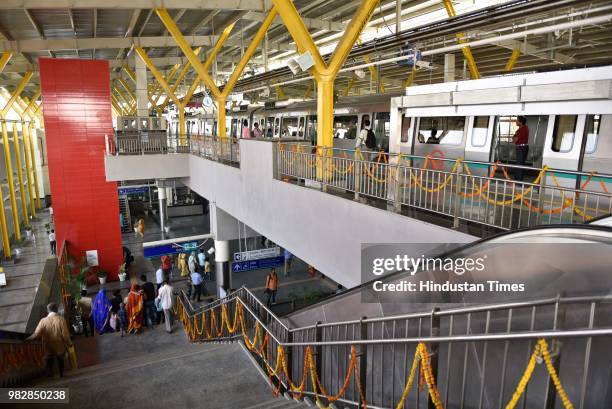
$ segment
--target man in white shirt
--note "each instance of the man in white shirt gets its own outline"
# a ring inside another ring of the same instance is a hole
[[[156,299],[160,300],[161,306],[163,310],[165,319],[165,328],[167,333],[172,333],[173,315],[172,316],[173,301],[173,287],[169,285],[168,281],[166,280],[158,291],[158,295]]]
[[[164,281],[164,273],[161,267],[156,271],[156,279],[157,289],[158,291],[161,287]]]
[[[196,270],[197,267],[196,254],[195,252],[192,252],[189,257],[188,262],[188,266],[190,274],[192,274],[197,271]]]
[[[203,250],[200,249],[198,255],[197,255],[199,267],[200,267],[200,272],[202,273],[204,272],[205,262],[206,261],[205,258],[206,258],[204,253]]]
[[[366,148],[365,144],[367,139],[368,132],[370,128],[370,123],[369,119],[365,118],[364,120],[363,118],[363,127],[360,132],[356,139],[355,148],[355,149],[359,148],[363,149],[362,150]]]
[[[56,245],[56,235],[53,229],[52,229],[49,234],[48,236],[50,244],[51,249],[51,253],[52,255],[56,255],[56,250],[57,252]]]

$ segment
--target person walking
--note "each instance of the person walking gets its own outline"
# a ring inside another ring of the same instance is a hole
[[[173,315],[172,317],[173,299],[173,288],[166,280],[158,292],[157,300],[158,298],[164,313],[165,321],[165,328],[167,333],[172,333]]]
[[[197,255],[198,266],[199,268],[200,273],[203,273],[205,269],[205,264],[206,258],[204,253],[202,249],[200,249]]]
[[[278,277],[275,268],[272,268],[266,278],[266,283],[265,287],[266,287],[265,291],[267,295],[266,306],[270,307],[271,305],[276,303],[276,294],[278,287]]]
[[[289,250],[285,249],[284,250],[284,273],[285,277],[288,277],[290,272],[292,261],[293,256],[291,252]]]
[[[51,254],[53,255],[57,255],[56,239],[56,235],[53,228],[51,230],[48,236],[50,244],[51,250]]]
[[[93,302],[92,298],[87,296],[87,290],[83,289],[81,292],[81,297],[76,304],[81,315],[81,320],[85,337],[88,337],[88,332],[90,331],[92,336],[94,336],[94,321],[92,312],[92,308]]]
[[[202,292],[203,280],[202,276],[199,271],[195,270],[195,271],[191,273],[190,278],[191,276],[191,281],[194,290],[192,300],[196,301],[196,296],[198,302],[201,302],[201,296]]]
[[[141,286],[143,292],[144,312],[144,319],[147,326],[150,330],[157,322],[157,313],[155,305],[155,299],[156,297],[154,284],[147,280],[146,274],[142,274],[140,277],[142,283]]]
[[[58,314],[58,307],[56,303],[51,303],[47,305],[48,314],[45,318],[41,319],[33,334],[25,340],[30,341],[38,339],[42,339],[43,346],[46,354],[46,360],[47,376],[52,377],[53,373],[54,361],[57,361],[59,376],[63,378],[64,364],[64,355],[67,349],[73,345],[70,338],[68,326],[65,319]]]

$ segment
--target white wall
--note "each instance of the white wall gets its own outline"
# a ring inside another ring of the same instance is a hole
[[[148,155],[148,162],[131,156],[107,157],[107,180],[117,180],[168,177],[168,173],[181,173],[183,161],[188,163],[188,177],[181,179],[184,184],[225,211],[296,255],[346,287],[352,287],[361,283],[360,257],[361,243],[462,243],[474,241],[476,237],[322,192],[273,179],[275,142],[240,140],[241,168],[235,168],[192,155]]]

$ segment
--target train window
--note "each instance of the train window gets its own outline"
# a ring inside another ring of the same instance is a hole
[[[555,119],[552,142],[551,149],[555,152],[562,152],[560,153],[568,152],[572,149],[577,121],[577,115],[556,115]]]
[[[279,135],[280,127],[280,118],[276,117],[278,118],[274,118],[274,137],[276,137]]]
[[[383,142],[388,140],[390,133],[390,112],[379,112],[375,114],[374,127],[374,132],[377,140]]]
[[[334,118],[334,138],[341,139],[355,139],[357,135],[357,123],[358,117],[355,115],[336,115]]]
[[[487,138],[487,134],[489,123],[489,116],[475,116],[474,119],[472,132],[471,141],[472,146],[477,147],[482,147],[486,145]]]
[[[462,143],[465,129],[465,117],[426,117],[420,119],[419,128],[417,139],[419,143],[428,144],[458,145]]]
[[[601,115],[587,115],[585,129],[586,139],[585,150],[585,154],[591,154],[595,152],[597,147],[597,143],[600,131]]]
[[[283,117],[281,123],[282,121],[281,130],[281,137],[285,138],[298,137],[298,118],[294,117]]]

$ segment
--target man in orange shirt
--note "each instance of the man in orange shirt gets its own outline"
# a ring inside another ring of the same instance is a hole
[[[72,345],[67,324],[64,318],[58,314],[58,306],[54,303],[50,303],[47,307],[48,315],[41,319],[35,331],[27,340],[41,339],[46,352],[47,374],[51,378],[53,375],[54,360],[57,361],[60,378],[63,377],[64,363],[64,356],[66,349]]]
[[[278,286],[278,277],[275,268],[272,268],[270,272],[266,278],[266,287],[265,291],[267,295],[267,299],[266,304],[269,307],[276,302],[276,294]]]

